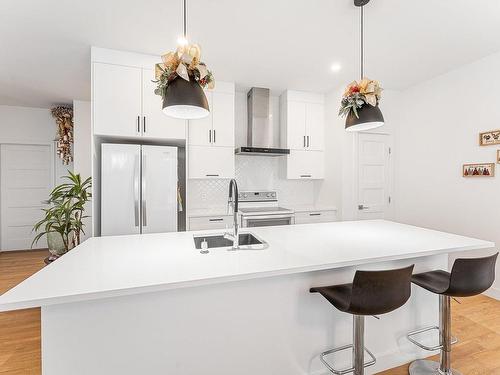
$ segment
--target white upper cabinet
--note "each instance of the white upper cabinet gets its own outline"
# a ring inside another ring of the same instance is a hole
[[[316,94],[296,91],[287,91],[280,96],[281,130],[282,147],[291,149],[291,153],[287,156],[286,163],[286,177],[289,179],[324,179],[324,128],[325,124],[324,115],[324,96],[320,94]]]
[[[206,90],[205,92],[209,104],[210,112],[208,116],[202,119],[189,121],[189,132],[188,141],[190,145],[228,147],[234,147],[234,136],[235,116],[234,112],[235,104],[234,84],[223,82],[217,82],[215,90]]]
[[[141,132],[141,118],[142,114],[141,105],[142,70],[140,68],[100,63],[94,63],[93,70],[93,101],[94,132],[101,135],[120,136],[127,136],[129,137],[140,136]]]
[[[324,150],[324,113],[325,109],[323,104],[315,103],[306,103],[306,119],[305,124],[306,132],[306,149],[315,151]]]
[[[285,144],[281,145],[285,148],[300,150],[324,150],[324,99],[323,95],[304,92],[292,91],[287,91],[280,97],[282,128],[282,140]]]
[[[234,142],[235,112],[235,97],[234,93],[219,92],[215,91],[212,93],[213,121],[213,146],[230,147],[234,147]]]
[[[234,178],[235,174],[234,134],[235,118],[235,102],[234,83],[217,82],[214,90],[205,90],[210,110],[209,115],[202,119],[189,121],[188,144],[188,177],[192,179],[209,178]]]
[[[205,91],[210,110],[209,115],[204,118],[196,120],[189,120],[189,130],[188,141],[190,145],[206,146],[210,146],[212,143],[213,132],[212,125],[213,110],[212,99],[212,92],[206,92]]]
[[[186,139],[186,121],[169,117],[162,113],[162,98],[154,93],[156,85],[153,81],[154,77],[154,70],[137,67],[95,62],[93,66],[93,99],[94,133],[99,135],[123,137],[144,137],[156,139]]]
[[[186,120],[178,119],[170,117],[164,114],[162,110],[162,100],[161,96],[153,94],[157,84],[152,81],[155,79],[153,70],[142,69],[142,79],[143,83],[142,88],[143,111],[142,136],[153,138],[176,139],[186,139]]]

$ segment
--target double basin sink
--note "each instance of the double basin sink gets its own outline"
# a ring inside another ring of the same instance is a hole
[[[204,249],[221,248],[232,249],[233,241],[225,238],[223,234],[209,234],[205,235],[195,235],[194,237],[195,249]],[[263,250],[267,248],[268,244],[263,240],[258,237],[255,234],[248,232],[244,233],[239,233],[239,242],[238,248],[233,250]]]

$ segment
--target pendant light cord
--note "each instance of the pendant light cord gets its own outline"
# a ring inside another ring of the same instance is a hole
[[[186,40],[187,40],[187,0],[183,0],[183,35]]]
[[[361,77],[361,81],[364,77],[364,10],[363,12],[364,6],[361,6],[360,9],[361,18],[360,33],[360,38],[361,44],[360,42],[361,49],[360,54],[361,58],[360,71]]]

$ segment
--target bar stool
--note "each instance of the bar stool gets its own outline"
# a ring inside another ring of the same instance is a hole
[[[439,295],[439,308],[440,312],[439,327],[428,327],[409,333],[407,336],[410,341],[421,348],[429,351],[440,350],[440,362],[425,360],[417,360],[411,363],[408,374],[415,375],[462,375],[458,371],[451,368],[451,345],[458,341],[451,336],[451,297],[465,297],[477,295],[489,289],[495,280],[495,265],[498,253],[488,257],[478,258],[456,259],[450,273],[438,270],[413,275],[411,282],[431,292]],[[424,345],[416,340],[414,336],[430,330],[439,330],[440,345],[431,347]]]
[[[364,315],[378,315],[390,312],[404,305],[411,295],[411,276],[414,265],[405,268],[379,271],[356,271],[352,284],[347,284],[310,288],[311,293],[319,293],[340,311],[353,315],[353,344],[332,349],[321,353],[320,360],[333,374],[342,375],[352,372],[356,375],[363,375],[365,367],[375,364],[376,359],[371,352],[364,347]],[[352,348],[353,356],[352,367],[344,370],[336,369],[327,362],[325,357],[329,354]],[[365,364],[364,355],[365,350],[371,359]]]

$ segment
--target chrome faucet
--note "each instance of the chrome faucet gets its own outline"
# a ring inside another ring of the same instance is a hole
[[[233,213],[233,233],[225,233],[224,238],[231,240],[233,243],[232,249],[238,249],[239,245],[239,236],[238,213],[238,190],[237,183],[235,179],[231,179],[229,184],[228,203],[228,211],[231,206]]]

